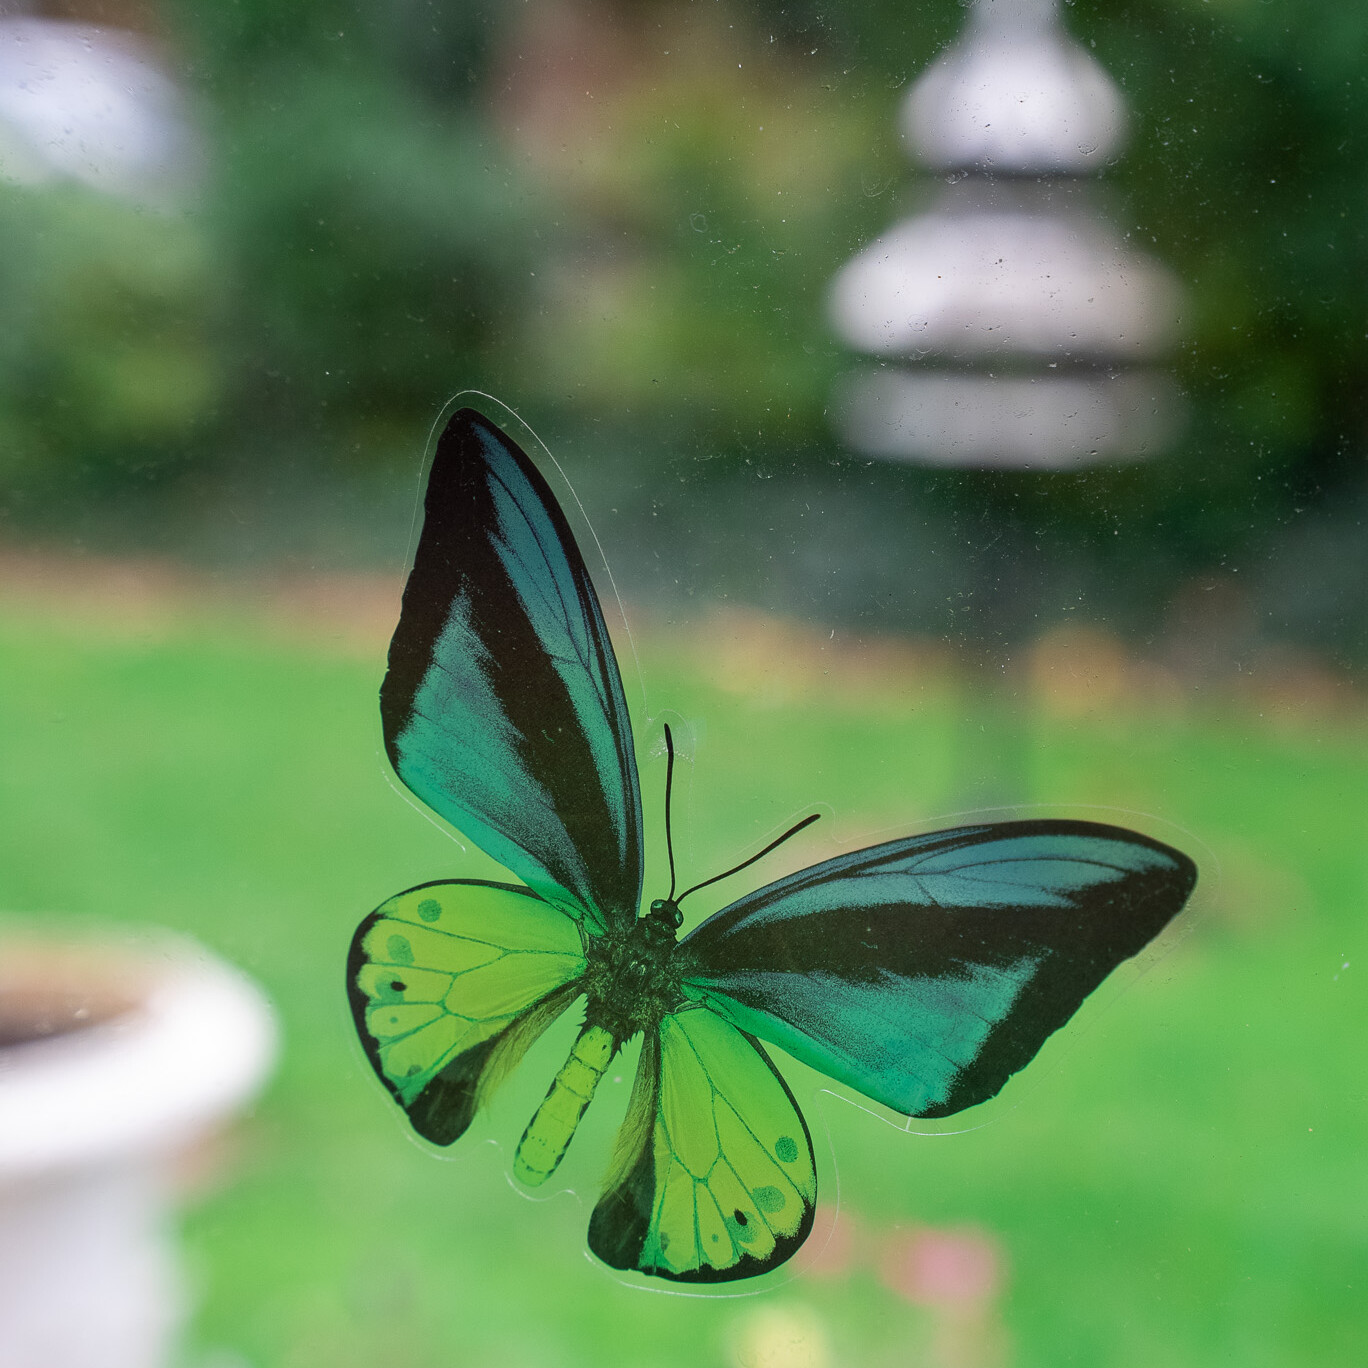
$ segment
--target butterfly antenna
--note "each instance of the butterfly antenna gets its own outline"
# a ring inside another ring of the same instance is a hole
[[[664,725],[664,733],[667,750],[667,770],[665,790],[665,828],[671,883],[667,901],[673,901],[676,884],[676,870],[672,844],[671,821],[671,795],[675,753],[671,731],[668,723]]]
[[[729,870],[695,885],[673,900],[677,904],[692,893],[737,873],[755,863],[802,830],[818,820],[820,813],[814,813],[803,819],[756,854]]]

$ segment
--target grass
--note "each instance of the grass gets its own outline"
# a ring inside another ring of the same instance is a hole
[[[1023,710],[968,694],[944,674],[888,671],[872,688],[794,677],[776,652],[745,675],[655,632],[641,649],[653,726],[642,729],[646,756],[665,716],[677,721],[695,753],[679,816],[683,869],[701,878],[815,804],[828,819],[765,866],[763,877],[978,803],[985,790],[1062,813],[1100,806],[1193,852],[1203,879],[1186,925],[1138,969],[1123,971],[998,1099],[933,1136],[904,1135],[791,1070],[813,1126],[827,1199],[840,1192],[847,1267],[777,1275],[759,1298],[682,1298],[623,1287],[582,1253],[594,1182],[627,1084],[609,1085],[574,1146],[576,1196],[523,1201],[503,1179],[507,1150],[556,1065],[556,1040],[542,1046],[478,1130],[444,1163],[409,1139],[355,1047],[340,980],[346,945],[359,918],[392,892],[430,878],[492,871],[423,817],[392,788],[379,750],[375,691],[382,657],[224,607],[125,623],[117,616],[10,606],[1,611],[0,906],[25,914],[89,920],[135,939],[140,926],[185,930],[256,975],[281,1012],[286,1050],[270,1090],[240,1129],[225,1179],[187,1212],[184,1235],[201,1295],[190,1362],[223,1353],[254,1368],[591,1368],[677,1368],[761,1357],[774,1366],[948,1362],[1118,1368],[1291,1368],[1355,1363],[1368,1336],[1368,1104],[1362,1060],[1368,954],[1365,732],[1357,722],[1277,724],[1211,700],[1192,709]],[[986,1313],[911,1306],[881,1286],[876,1268],[893,1236],[928,1227],[979,1230],[1004,1261],[1004,1292]],[[647,754],[642,781],[654,814],[663,766]]]

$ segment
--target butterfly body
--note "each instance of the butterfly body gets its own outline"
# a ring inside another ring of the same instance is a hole
[[[529,1187],[540,1186],[555,1172],[620,1043],[609,1030],[586,1022],[565,1063],[555,1077],[545,1099],[526,1128],[515,1152],[513,1170],[516,1177]]]
[[[611,1060],[625,1043],[641,1034],[656,1031],[664,1017],[686,1005],[675,949],[682,915],[674,901],[656,900],[649,911],[624,928],[615,927],[603,937],[588,939],[582,985],[585,997],[584,1026],[567,1060],[520,1140],[514,1161],[514,1174],[529,1186],[539,1186],[555,1172]]]
[[[833,858],[744,895],[680,937],[682,895],[671,892],[642,911],[642,811],[631,723],[599,602],[562,510],[535,464],[484,416],[462,409],[446,425],[428,477],[425,518],[380,694],[386,753],[406,787],[517,876],[517,884],[455,879],[420,886],[389,899],[359,925],[348,957],[347,986],[358,1033],[371,1065],[420,1136],[450,1145],[538,1037],[578,1000],[584,1025],[514,1155],[514,1175],[534,1186],[553,1174],[612,1059],[629,1039],[642,1040],[633,1090],[589,1233],[589,1248],[608,1265],[678,1282],[733,1281],[777,1268],[801,1245],[812,1225],[818,1183],[811,1139],[799,1106],[762,1042],[769,1042],[843,1086],[907,1116],[944,1117],[993,1097],[1118,964],[1143,949],[1183,907],[1197,876],[1189,858],[1148,836],[1099,823],[1053,820],[983,823],[905,838]]]
[[[586,970],[584,980],[586,1023],[600,1025],[612,1034],[618,1046],[640,1033],[656,1028],[665,1015],[678,1009],[685,1000],[676,934],[683,916],[674,901],[654,900],[649,911],[624,927],[612,927],[604,936],[591,939],[586,949]]]

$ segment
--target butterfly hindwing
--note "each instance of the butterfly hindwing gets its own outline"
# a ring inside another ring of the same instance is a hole
[[[480,414],[466,408],[452,416],[437,445],[426,491],[424,523],[380,693],[386,748],[396,773],[410,790],[545,898],[600,932],[609,920],[634,918],[641,895],[642,817],[632,736],[620,677],[598,600],[566,520],[541,474],[516,444]]]
[[[568,915],[517,886],[471,881],[448,881],[421,886],[391,898],[361,923],[353,940],[348,967],[349,995],[357,1031],[373,1068],[421,1135],[438,1144],[450,1144],[466,1130],[480,1102],[542,1032],[579,993],[578,981],[585,967],[581,929]]]
[[[684,940],[685,992],[739,1027],[900,1113],[922,1117],[946,1116],[994,1096],[1117,965],[1143,948],[1180,911],[1196,880],[1195,866],[1182,854],[1137,833],[1098,824],[1062,821],[1028,821],[960,828],[876,846],[811,867],[750,894],[707,920]]]
[[[594,1254],[615,1268],[636,1270],[676,1281],[726,1281],[758,1275],[782,1264],[803,1242],[811,1227],[817,1190],[811,1136],[790,1091],[758,1042],[706,1010],[685,1009],[667,1016],[644,1043],[636,1083],[613,1172],[591,1220],[589,1242]]]

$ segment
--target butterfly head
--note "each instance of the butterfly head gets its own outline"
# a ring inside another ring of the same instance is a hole
[[[676,900],[669,898],[653,900],[644,920],[651,924],[647,929],[663,940],[674,938],[683,920],[683,916]]]

